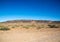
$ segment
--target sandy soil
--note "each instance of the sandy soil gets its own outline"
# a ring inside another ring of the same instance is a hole
[[[31,29],[33,30],[26,29],[16,30],[4,31],[0,31],[0,42],[60,42],[60,28],[56,28],[58,29],[54,28],[51,29],[49,28],[45,29],[35,30]]]

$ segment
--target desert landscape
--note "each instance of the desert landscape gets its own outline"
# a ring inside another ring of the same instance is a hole
[[[12,21],[0,22],[0,42],[60,42],[60,21],[52,21],[38,20],[14,20]]]
[[[0,0],[0,42],[60,42],[60,0]]]

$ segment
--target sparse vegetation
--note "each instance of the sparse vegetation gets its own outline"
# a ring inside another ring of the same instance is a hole
[[[38,29],[45,28],[60,28],[60,23],[54,23],[50,22],[52,23],[45,22],[39,21],[41,22],[36,22],[36,20],[33,24],[33,21],[29,21],[27,24],[28,19],[25,23],[25,21],[23,22],[22,20],[20,24],[20,22],[13,22],[15,21],[8,23],[9,22],[4,23],[0,23],[0,30],[9,30],[10,28],[13,29],[24,28],[28,29],[33,28],[34,30],[34,28]]]
[[[53,24],[52,24],[47,25],[51,28],[60,28],[58,26]]]
[[[13,25],[12,28],[18,28],[20,26],[18,25]]]
[[[21,25],[19,26],[24,26],[22,25]]]
[[[15,25],[15,27],[19,27],[19,25]]]
[[[37,26],[37,29],[41,29],[41,27],[39,26]]]
[[[12,28],[15,28],[15,26],[12,26]]]
[[[29,26],[23,26],[23,28],[29,29]]]
[[[32,24],[33,25],[29,25],[32,27],[36,27],[36,25]]]
[[[42,25],[38,25],[37,28],[38,29],[44,28],[46,26]]]
[[[5,30],[10,30],[10,28],[4,27],[0,27],[0,30],[7,31]]]

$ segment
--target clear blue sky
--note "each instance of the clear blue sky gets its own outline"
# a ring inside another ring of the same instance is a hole
[[[60,0],[0,0],[0,21],[14,20],[19,19],[17,20],[22,19],[23,19],[30,20],[28,19],[35,20],[57,20],[58,21],[59,20],[60,22]]]

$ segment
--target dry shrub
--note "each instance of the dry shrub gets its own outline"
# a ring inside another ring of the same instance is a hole
[[[11,29],[7,27],[6,27],[0,27],[0,30],[6,31]]]
[[[39,26],[37,26],[37,29],[41,29],[41,27]]]
[[[52,24],[47,25],[51,28],[59,28],[59,26]]]
[[[29,26],[23,26],[23,28],[29,29]]]

